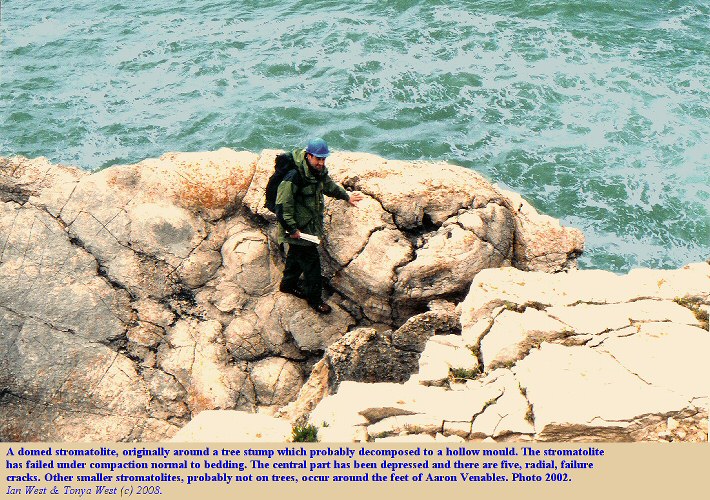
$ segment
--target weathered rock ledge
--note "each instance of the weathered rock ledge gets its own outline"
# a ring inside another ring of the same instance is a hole
[[[637,271],[624,278],[598,271],[576,271],[576,258],[584,248],[582,234],[538,213],[516,194],[502,191],[471,171],[450,165],[390,161],[366,154],[340,153],[328,160],[333,178],[367,195],[357,210],[335,199],[327,202],[323,257],[333,315],[320,317],[295,298],[277,292],[283,262],[274,241],[274,222],[261,206],[276,150],[256,154],[225,149],[208,153],[176,153],[91,174],[38,159],[0,159],[0,350],[0,440],[29,441],[153,440],[206,438],[194,429],[215,417],[225,426],[223,440],[285,439],[292,424],[309,421],[319,427],[321,440],[429,439],[562,440],[707,440],[707,379],[700,357],[708,353],[707,311],[710,275],[706,262],[675,271]],[[262,432],[273,422],[278,432]]]

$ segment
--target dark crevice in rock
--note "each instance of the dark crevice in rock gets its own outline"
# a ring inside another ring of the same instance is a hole
[[[531,308],[540,311],[545,311],[550,305],[535,301],[527,301],[522,304],[517,303],[509,301],[506,301],[502,304],[506,311],[507,310],[522,314],[528,309],[526,308]]]
[[[9,187],[4,185],[0,191],[0,202],[6,203],[7,202],[13,202],[23,206],[25,205],[31,196],[35,194],[29,191],[25,190],[20,187],[16,186]]]
[[[572,251],[567,253],[567,263],[565,269],[561,269],[554,272],[556,273],[560,272],[564,272],[568,269],[570,265],[573,265],[570,263],[575,263],[576,266],[576,262],[579,257],[583,254],[583,250],[574,250]]]
[[[694,315],[703,329],[708,331],[710,323],[710,319],[707,306],[709,306],[707,302],[698,297],[685,297],[673,299],[675,303],[690,310]]]
[[[175,318],[170,326],[174,326],[180,319],[184,319],[191,318],[199,321],[203,321],[207,319],[203,312],[198,311],[198,305],[195,295],[196,291],[184,286],[174,291],[171,295],[162,298],[158,302],[163,305],[174,314]]]
[[[290,357],[286,354],[282,353],[274,355],[291,361],[300,363],[306,360],[314,354],[320,351],[311,352],[301,349],[298,345],[290,330],[282,327],[284,332],[285,341],[281,346],[278,346],[280,351],[284,345],[294,347],[294,351],[298,353],[300,357]],[[323,352],[322,350],[319,352]]]
[[[393,223],[397,229],[410,238],[413,242],[418,239],[421,235],[434,232],[441,226],[434,223],[430,214],[423,212],[421,221],[419,226],[413,227],[402,225],[398,220],[398,215],[396,211],[387,208],[383,202],[373,193],[364,188],[358,189],[354,182],[349,182],[345,181],[343,185],[359,191],[377,202],[384,212],[388,213],[391,217]]]
[[[396,300],[397,286],[399,282],[401,270],[408,265],[415,261],[417,257],[416,252],[416,247],[412,246],[410,258],[398,265],[394,267],[392,272],[393,278],[392,285],[390,289],[390,293],[387,301],[391,311],[391,320],[394,327],[397,328],[403,325],[409,318],[426,311],[426,308],[421,304],[415,304],[413,308],[406,311],[404,315],[400,315],[400,307]],[[407,305],[412,305],[409,301]]]
[[[490,319],[490,322],[487,328],[482,332],[477,341],[475,345],[469,346],[472,353],[478,360],[479,365],[481,374],[483,373],[488,369],[484,362],[483,355],[481,349],[481,344],[484,338],[489,334],[493,327],[495,323],[495,317]]]
[[[359,306],[357,302],[351,299],[342,292],[331,285],[330,280],[324,279],[323,282],[323,287],[326,297],[327,298],[336,295],[339,297],[339,305],[344,310],[354,319],[356,323],[354,327],[349,327],[348,331],[362,326],[366,324],[371,324],[372,322],[365,314],[363,308]]]
[[[424,233],[428,233],[437,231],[440,226],[433,222],[431,215],[425,212],[423,214],[421,225],[421,229]]]
[[[600,336],[610,332],[614,331],[611,327],[604,330],[595,334],[590,334],[590,338],[580,344],[584,346],[588,346],[591,342],[595,340],[599,340]],[[599,347],[608,339],[604,338],[596,345],[589,347],[595,348]]]
[[[534,426],[534,421],[535,421],[533,404],[532,403],[527,396],[527,388],[523,387],[522,385],[518,384],[519,389],[521,394],[525,399],[527,403],[527,410],[525,416],[525,420],[529,423]]]
[[[110,285],[113,289],[122,291],[127,293],[130,297],[131,301],[137,300],[137,297],[125,286],[121,283],[111,278],[109,274],[107,269],[100,264],[97,259],[97,276],[101,277],[106,283]]]
[[[128,340],[125,334],[104,341],[99,343],[117,353],[125,356],[130,359],[138,365],[142,360],[131,354],[128,349]]]
[[[471,419],[472,425],[476,419],[481,415],[491,406],[497,403],[497,402],[505,393],[505,391],[501,391],[499,395],[485,402],[482,408],[477,412],[472,415]]]
[[[273,221],[257,213],[252,212],[250,209],[242,206],[234,209],[233,211],[224,214],[220,219],[228,223],[232,219],[240,217],[246,220],[250,226],[262,229],[268,231],[268,227],[272,224],[278,224],[275,221],[275,214]]]

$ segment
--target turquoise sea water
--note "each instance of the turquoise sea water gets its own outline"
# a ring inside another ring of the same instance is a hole
[[[671,1],[667,0],[387,1],[172,1],[119,2],[111,0],[42,1],[4,0],[0,11],[0,155],[42,156],[89,170],[158,156],[167,151],[286,148],[303,143],[310,135],[321,135],[336,149],[367,151],[391,158],[444,160],[474,169],[493,181],[524,195],[536,208],[584,231],[588,243],[580,265],[622,272],[638,266],[671,268],[710,257],[710,4],[705,0]]]

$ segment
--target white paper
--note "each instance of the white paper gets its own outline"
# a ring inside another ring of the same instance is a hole
[[[301,233],[300,235],[301,239],[314,243],[318,245],[322,242],[321,241],[317,236],[305,233]]]

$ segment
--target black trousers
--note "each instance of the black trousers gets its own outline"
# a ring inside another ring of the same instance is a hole
[[[303,289],[307,297],[307,301],[312,305],[319,305],[322,301],[322,285],[321,264],[317,246],[289,245],[283,276],[281,283],[281,288],[293,289],[297,286],[300,276],[303,275],[304,281],[304,285]]]

